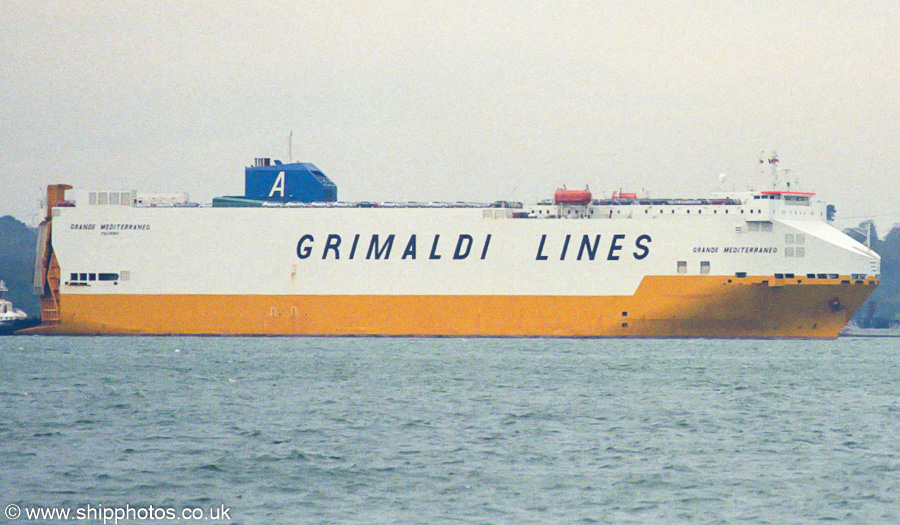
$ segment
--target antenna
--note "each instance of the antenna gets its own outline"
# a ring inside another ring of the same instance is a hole
[[[765,165],[768,164],[770,173],[772,187],[773,191],[779,189],[778,176],[779,171],[786,171],[784,170],[779,170],[778,166],[779,160],[777,152],[773,151],[771,155],[766,155],[765,151],[760,153],[759,161],[760,167],[760,174],[765,173]]]
[[[777,190],[779,185],[778,180],[778,163],[779,161],[777,152],[773,150],[771,157],[767,161],[770,166],[772,181],[773,190]]]

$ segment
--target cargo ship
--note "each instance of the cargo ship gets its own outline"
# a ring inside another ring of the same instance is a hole
[[[256,159],[245,171],[244,195],[216,197],[211,204],[193,204],[186,195],[112,190],[74,190],[66,184],[47,187],[46,218],[40,226],[34,284],[42,306],[42,324],[30,332],[46,334],[152,334],[374,336],[514,336],[768,338],[834,338],[879,284],[880,256],[830,225],[830,207],[783,176],[763,191],[717,192],[704,199],[660,199],[623,191],[597,196],[586,190],[558,189],[550,199],[527,205],[517,202],[339,202],[335,183],[313,164]],[[767,159],[777,180],[777,156]]]
[[[30,320],[28,316],[23,310],[14,307],[12,303],[4,297],[5,293],[9,291],[4,281],[0,279],[0,335],[7,335],[27,326]]]

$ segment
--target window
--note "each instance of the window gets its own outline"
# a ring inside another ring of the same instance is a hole
[[[802,247],[796,247],[795,250],[795,256],[798,257],[805,257],[805,249]]]
[[[120,202],[121,205],[130,205],[131,203],[131,197],[130,193],[126,192],[122,192],[124,193],[121,193]]]
[[[79,275],[79,279],[77,280],[83,281],[87,281],[87,273],[80,273]]]
[[[89,204],[92,205],[96,205],[97,203],[97,193],[95,192],[90,192],[89,195]]]
[[[766,221],[761,223],[761,231],[766,231],[771,232],[773,228],[773,226],[771,222]]]
[[[116,192],[117,193],[110,193],[109,196],[109,203],[112,205],[118,205],[119,203],[119,198],[120,194]]]
[[[794,235],[792,234],[786,234],[785,237],[785,243],[788,244],[793,244],[794,242]]]
[[[96,274],[94,273],[89,273],[88,276],[88,280],[91,281],[96,281]]]
[[[97,277],[99,281],[117,281],[119,278],[119,274],[115,273],[99,273]]]
[[[104,192],[100,192],[99,194],[98,192],[98,205],[107,205],[108,203],[108,194]]]
[[[701,261],[700,266],[700,273],[703,274],[709,274],[710,272],[710,262],[708,261]]]
[[[677,264],[677,273],[682,274],[688,273],[687,272],[687,265],[686,261],[678,261]]]
[[[794,257],[795,251],[794,252],[794,247],[786,247],[785,250],[785,257]]]
[[[761,225],[757,222],[748,222],[748,231],[759,231]]]
[[[796,244],[804,244],[805,242],[805,234],[797,234],[796,237]]]

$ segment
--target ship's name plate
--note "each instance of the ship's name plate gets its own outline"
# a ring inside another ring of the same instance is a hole
[[[730,254],[774,254],[778,253],[778,248],[773,246],[696,246],[692,249],[694,253],[704,253],[717,254],[721,253]]]
[[[119,223],[103,223],[99,224],[93,223],[84,224],[78,223],[73,223],[69,225],[71,230],[89,230],[112,231],[145,230],[150,230],[150,224]]]

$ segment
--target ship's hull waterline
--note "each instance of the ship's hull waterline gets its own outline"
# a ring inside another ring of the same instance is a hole
[[[61,323],[40,328],[36,333],[57,334],[286,335],[339,336],[355,335],[390,336],[507,336],[771,338],[834,338],[870,294],[876,282],[839,279],[797,283],[758,277],[738,279],[716,276],[645,277],[634,296],[409,296],[314,295],[310,296],[210,295],[74,295],[62,297]]]

